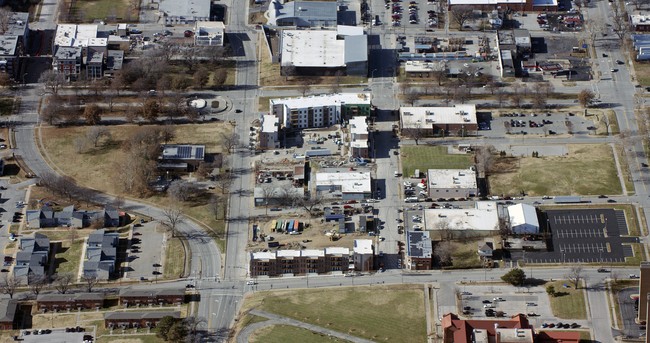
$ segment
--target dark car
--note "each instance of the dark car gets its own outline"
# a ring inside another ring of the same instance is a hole
[[[616,203],[616,200],[612,199],[608,199],[607,202],[610,203]]]
[[[644,167],[648,167],[648,164],[646,163],[641,163],[641,166]]]
[[[137,29],[131,29],[128,31],[132,34],[142,34],[142,31]]]
[[[616,62],[618,65],[622,65],[626,63],[620,60],[616,60]]]
[[[185,30],[184,33],[184,37],[191,37],[193,35],[193,31],[189,30]]]
[[[604,199],[605,198],[609,198],[605,195],[599,195],[598,198]]]
[[[604,268],[600,268],[596,271],[600,273],[605,273],[610,272],[606,269]]]
[[[493,303],[491,301],[486,299],[487,300],[483,300],[482,303],[484,304],[488,304]]]

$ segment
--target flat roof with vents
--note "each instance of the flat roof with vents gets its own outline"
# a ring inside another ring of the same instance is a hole
[[[473,188],[477,188],[477,184],[476,171],[471,168],[469,169],[432,169],[428,170],[428,187],[432,189],[454,189]]]
[[[431,258],[433,253],[432,242],[428,232],[424,231],[408,231],[407,236],[408,256],[415,258]]]
[[[415,128],[419,129],[429,128],[433,125],[456,124],[477,124],[476,107],[474,104],[465,104],[461,105],[456,105],[448,107],[400,107],[400,116],[403,128]]]
[[[205,145],[163,145],[162,148],[163,149],[161,159],[177,160],[203,160],[205,156]]]
[[[370,172],[343,172],[341,173],[316,173],[316,184],[317,188],[332,186],[336,186],[340,187],[342,193],[371,193],[371,179]]]

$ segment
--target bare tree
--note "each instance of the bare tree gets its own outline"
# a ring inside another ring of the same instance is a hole
[[[213,214],[215,219],[219,219],[219,216],[222,212],[222,208],[221,203],[223,200],[217,195],[212,195],[208,203],[208,208],[211,214]]]
[[[159,102],[155,99],[150,99],[145,100],[142,104],[141,110],[141,114],[144,119],[151,122],[155,122],[160,114],[162,110]]]
[[[234,181],[234,180],[229,173],[222,173],[217,177],[216,182],[216,188],[220,190],[221,194],[227,194],[229,191]]]
[[[514,108],[520,108],[522,104],[523,100],[523,95],[517,92],[512,92],[514,93],[510,94],[510,101]]]
[[[484,174],[484,176],[488,176],[492,170],[495,161],[494,158],[494,152],[497,150],[493,147],[495,146],[487,145],[486,146],[478,147],[476,151],[475,158],[479,172],[480,173]]]
[[[412,84],[408,83],[403,83],[400,87],[403,95],[404,101],[408,103],[412,106],[414,106],[415,102],[416,101],[420,98],[420,94],[418,91]]]
[[[453,246],[451,242],[447,241],[443,241],[437,243],[433,251],[434,255],[438,260],[440,265],[448,265],[452,263]]]
[[[113,199],[113,200],[111,205],[115,207],[118,211],[119,210],[125,206],[125,200],[123,196],[119,195]]]
[[[590,20],[586,20],[584,24],[585,29],[584,33],[587,40],[591,46],[595,46],[597,39],[600,34],[604,32],[605,28],[603,21]]]
[[[9,295],[10,298],[14,298],[13,297],[20,282],[12,275],[4,274],[1,282],[0,283],[0,291],[4,294]]]
[[[471,6],[462,5],[460,6],[454,6],[449,12],[451,19],[459,26],[459,30],[463,30],[465,23],[474,17],[473,10]]]
[[[510,236],[512,232],[510,228],[510,227],[505,219],[501,217],[499,217],[498,222],[495,229],[499,232],[500,237],[502,241],[504,241]]]
[[[341,85],[342,83],[342,79],[341,75],[337,75],[336,74],[335,79],[330,85],[330,87],[329,89],[330,93],[340,93],[342,89]]]
[[[435,230],[439,231],[440,236],[441,240],[445,241],[450,240],[453,238],[453,234],[450,222],[446,220],[441,220],[437,222],[434,224]]]
[[[97,284],[99,281],[96,275],[88,275],[84,274],[82,277],[82,280],[84,283],[85,288],[88,293],[91,293],[93,289]]]
[[[92,125],[97,125],[101,120],[102,110],[98,105],[94,104],[90,104],[85,107],[83,115],[85,119],[87,124]]]
[[[324,199],[324,197],[318,192],[315,193],[310,196],[308,196],[302,197],[299,202],[300,202],[301,207],[306,210],[309,214],[311,216],[315,215],[314,214],[315,207],[323,203]]]
[[[240,145],[241,139],[239,135],[234,131],[232,131],[228,134],[222,133],[221,136],[221,142],[224,150],[228,152],[229,153],[233,152],[236,147]]]
[[[62,294],[66,294],[66,293],[71,287],[74,281],[74,275],[70,273],[64,273],[62,274],[56,274],[53,276],[54,280],[54,286],[57,291]]]
[[[312,85],[312,79],[308,78],[302,78],[298,84],[299,90],[303,97],[307,95],[306,94],[310,92]]]
[[[507,134],[510,134],[512,131],[512,124],[508,121],[504,121],[504,126]]]
[[[595,94],[591,91],[586,89],[583,89],[578,95],[578,101],[583,108],[587,108],[592,102],[595,98]]]
[[[163,216],[162,225],[166,227],[172,234],[172,238],[175,237],[178,232],[179,227],[185,220],[184,216],[179,208],[175,207],[167,207],[163,212]]]
[[[88,139],[85,137],[78,137],[74,139],[73,143],[75,150],[77,154],[85,153],[89,144]]]
[[[28,285],[30,290],[34,295],[38,296],[47,283],[47,278],[43,275],[37,275],[31,272],[29,272],[28,277]]]
[[[607,114],[608,113],[604,113],[598,117],[600,123],[603,124],[606,130],[606,135],[609,135],[610,133],[610,125],[611,125],[609,117]]]
[[[421,122],[413,122],[409,123],[405,123],[401,130],[402,135],[408,138],[414,140],[417,146],[420,140],[425,137],[425,128],[423,128]]]
[[[99,142],[102,138],[107,138],[107,140],[110,140],[112,136],[110,131],[106,127],[98,126],[94,126],[87,129],[86,134],[86,139],[96,147],[98,146]]]
[[[39,79],[39,83],[44,84],[45,88],[50,90],[54,95],[57,95],[61,85],[65,83],[65,77],[61,74],[55,71],[49,70],[41,75]]]
[[[207,324],[207,320],[203,317],[192,316],[188,316],[188,317],[184,319],[186,327],[187,327],[190,339],[194,338],[196,335],[200,326],[203,326]]]
[[[618,2],[612,2],[611,6],[614,16],[612,23],[612,30],[622,42],[625,37],[626,37],[630,30],[630,25],[628,21],[627,14],[624,8],[620,8]]]
[[[570,120],[565,120],[565,125],[567,129],[567,133],[569,134],[573,134],[574,125],[572,121]]]
[[[268,215],[268,206],[270,201],[273,197],[277,195],[276,192],[276,187],[269,183],[264,183],[261,188],[265,209],[265,215]]]
[[[499,107],[501,108],[506,100],[508,96],[508,95],[503,89],[499,88],[497,90],[496,88],[494,95]]]
[[[178,181],[174,181],[169,187],[168,192],[170,196],[173,200],[184,202],[190,200],[192,197],[197,196],[201,193],[198,188],[195,184],[190,182],[180,180]]]
[[[572,266],[571,266],[567,275],[567,279],[572,283],[573,283],[575,289],[579,289],[578,288],[582,279],[583,266],[579,265],[574,265]]]

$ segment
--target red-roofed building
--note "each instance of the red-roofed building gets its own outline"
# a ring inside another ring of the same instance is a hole
[[[517,314],[509,319],[499,320],[467,320],[461,319],[455,314],[449,313],[442,318],[443,335],[443,343],[471,343],[469,342],[483,343],[579,343],[580,334],[576,332],[543,332],[536,335],[533,326],[529,324],[527,317],[522,314]]]

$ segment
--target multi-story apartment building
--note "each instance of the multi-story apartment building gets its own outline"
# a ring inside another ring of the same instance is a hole
[[[357,116],[349,119],[349,131],[350,133],[349,148],[348,152],[350,157],[361,158],[367,158],[370,156],[369,147],[369,140],[368,125],[366,121],[366,117],[362,116]]]
[[[3,28],[0,37],[0,72],[8,74],[14,79],[18,79],[20,70],[20,58],[25,55],[25,48],[28,43],[29,31],[28,18],[29,14],[25,12],[16,12],[11,14]]]
[[[326,127],[342,123],[343,119],[348,119],[354,116],[369,116],[371,112],[371,98],[369,93],[339,93],[335,94],[329,94],[295,98],[275,99],[271,99],[269,113],[280,119],[280,126],[291,129],[304,129],[311,128]]]
[[[334,247],[330,247],[323,250],[310,249],[304,250],[280,250],[273,252],[257,252],[251,253],[250,268],[250,277],[268,276],[268,277],[288,275],[325,274],[335,272],[343,273],[348,271],[350,262],[350,252],[348,248]]]

